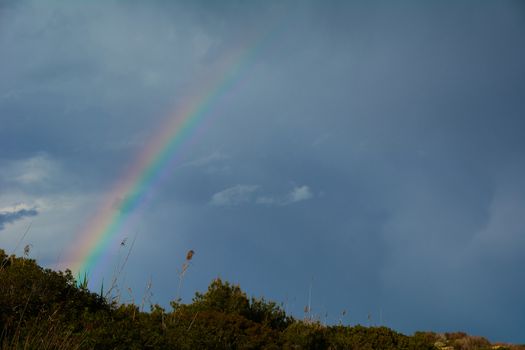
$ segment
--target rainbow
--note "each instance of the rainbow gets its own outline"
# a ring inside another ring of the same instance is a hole
[[[96,213],[80,232],[76,241],[64,262],[74,275],[88,275],[90,280],[97,279],[103,268],[104,256],[122,234],[136,229],[139,214],[150,201],[161,184],[173,171],[178,164],[181,151],[205,120],[212,115],[211,110],[218,99],[236,83],[253,55],[261,48],[261,40],[251,40],[252,45],[241,45],[238,49],[230,51],[221,61],[214,76],[205,80],[196,91],[183,101],[166,119],[149,143],[140,153],[132,165],[118,181]]]

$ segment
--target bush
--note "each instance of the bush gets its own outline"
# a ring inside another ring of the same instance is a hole
[[[205,293],[196,293],[191,304],[183,304],[178,301],[171,302],[172,310],[168,312],[158,305],[154,305],[149,312],[143,312],[134,304],[116,305],[78,285],[70,271],[58,272],[41,268],[34,260],[7,255],[0,249],[0,349],[158,349],[294,349],[425,350],[436,349],[433,344],[438,340],[459,350],[476,350],[489,349],[492,345],[483,337],[472,337],[462,333],[437,334],[429,332],[419,332],[409,337],[385,327],[341,326],[325,326],[319,323],[296,320],[289,316],[274,302],[248,297],[239,286],[217,279],[212,282]],[[510,350],[524,347],[508,346]]]

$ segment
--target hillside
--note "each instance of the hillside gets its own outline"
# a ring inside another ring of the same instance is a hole
[[[472,350],[477,349],[525,349],[524,346],[493,344],[481,337],[472,337],[462,333],[440,334],[421,332],[408,336],[385,327],[341,326],[329,326],[313,321],[295,319],[287,315],[276,303],[263,299],[249,298],[239,287],[218,279],[212,281],[205,293],[196,293],[191,304],[183,304],[177,301],[171,301],[171,310],[166,310],[155,304],[148,312],[133,304],[117,304],[77,284],[70,271],[58,272],[40,267],[34,260],[7,255],[0,249],[0,349],[366,349],[448,349]]]

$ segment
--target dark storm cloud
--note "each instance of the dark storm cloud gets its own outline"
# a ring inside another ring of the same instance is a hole
[[[9,212],[5,211],[0,211],[0,230],[3,230],[6,224],[10,224],[27,217],[30,217],[38,215],[38,211],[36,209],[32,208],[33,209],[19,209],[12,211]]]
[[[390,320],[406,330],[416,330],[424,324],[439,330],[465,329],[478,334],[491,334],[491,338],[504,339],[515,333],[523,323],[520,315],[512,310],[523,310],[524,304],[516,298],[511,304],[501,291],[501,297],[494,297],[502,284],[491,282],[505,277],[503,281],[522,291],[523,285],[518,282],[522,256],[513,247],[522,247],[523,223],[519,219],[524,199],[519,190],[523,185],[523,73],[524,48],[519,39],[523,34],[522,18],[514,12],[514,3],[495,6],[488,3],[455,6],[411,4],[410,7],[387,5],[383,8],[339,7],[337,14],[324,9],[323,16],[336,22],[323,23],[319,15],[311,9],[298,9],[292,27],[273,44],[280,49],[266,53],[253,73],[254,80],[265,84],[246,86],[244,101],[236,100],[237,114],[230,109],[243,149],[221,145],[224,150],[240,158],[235,177],[229,176],[215,190],[243,182],[266,183],[280,188],[282,182],[301,181],[325,192],[317,204],[295,217],[288,212],[282,217],[273,212],[266,217],[248,210],[237,213],[221,212],[214,231],[239,232],[239,235],[248,227],[250,237],[266,237],[257,247],[265,247],[264,240],[270,241],[274,247],[265,251],[274,258],[284,256],[275,266],[270,260],[268,270],[276,270],[290,261],[312,261],[303,266],[302,282],[310,278],[308,275],[322,276],[323,284],[347,290],[361,305],[354,305],[357,321],[363,321],[370,310],[382,307],[387,319],[411,310],[414,317]],[[506,211],[497,209],[500,205],[517,213],[508,218],[508,224],[492,231],[491,239],[498,241],[499,254],[477,243],[494,217]],[[495,330],[490,321],[502,314],[514,314],[517,322]],[[365,12],[367,20],[343,21],[348,17]],[[512,200],[500,198],[501,188],[516,194]],[[483,270],[485,255],[492,256],[490,269]],[[475,303],[462,302],[468,295],[479,295]],[[225,242],[238,241],[238,236],[227,234]],[[272,255],[277,241],[282,247],[279,254]],[[488,314],[472,320],[471,313]],[[328,274],[319,260],[331,266]]]
[[[58,161],[82,194],[109,189],[149,140],[170,110],[184,100],[186,91],[212,70],[218,58],[239,44],[247,30],[271,34],[250,59],[239,79],[212,106],[209,118],[184,152],[179,166],[158,191],[140,226],[149,235],[139,236],[136,253],[151,265],[130,267],[137,279],[167,265],[157,257],[184,256],[187,247],[198,251],[187,285],[188,297],[193,287],[203,289],[216,274],[237,281],[251,293],[284,300],[288,294],[290,310],[300,315],[313,277],[313,311],[326,309],[335,320],[342,309],[349,309],[349,322],[367,323],[367,314],[381,311],[386,324],[407,333],[419,329],[464,330],[498,340],[524,341],[522,331],[525,321],[524,285],[520,270],[524,262],[525,212],[525,104],[525,17],[521,1],[423,2],[256,2],[107,2],[100,4],[43,5],[36,1],[0,7],[0,46],[10,48],[1,54],[4,63],[0,68],[0,150],[0,161],[28,159],[42,151]],[[173,286],[159,276],[159,301],[168,301]],[[280,206],[296,198],[307,199]]]

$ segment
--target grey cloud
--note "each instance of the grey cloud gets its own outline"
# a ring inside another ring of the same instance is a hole
[[[292,203],[298,202],[300,201],[307,200],[313,197],[313,195],[309,187],[307,186],[299,186],[301,187],[296,187],[291,191],[287,197],[287,202]]]
[[[0,230],[3,230],[6,224],[10,224],[23,219],[27,217],[30,217],[38,215],[38,211],[34,208],[25,209],[27,208],[17,209],[16,208],[11,211],[0,211]]]
[[[54,177],[57,177],[60,172],[60,167],[58,163],[45,154],[38,154],[25,159],[19,159],[15,161],[7,162],[0,171],[0,178],[4,181],[23,186],[37,186],[53,180]]]
[[[210,204],[218,206],[234,206],[250,202],[252,199],[254,192],[258,190],[259,186],[255,185],[241,185],[239,184],[216,193],[211,197]]]
[[[265,195],[259,196],[256,200],[256,204],[271,205],[279,205],[279,206],[292,204],[298,202],[310,199],[314,196],[313,195],[309,187],[310,186],[302,185],[304,186],[295,187],[287,194],[283,196],[277,196]]]
[[[218,56],[225,49],[222,38],[208,27],[198,24],[192,18],[197,15],[192,9],[179,4],[167,11],[164,7],[131,5],[115,2],[106,3],[102,6],[73,3],[57,6],[53,4],[42,5],[36,1],[25,1],[2,15],[2,25],[10,29],[0,32],[0,44],[11,48],[4,59],[10,66],[0,71],[4,78],[0,83],[2,126],[0,133],[5,149],[12,149],[11,157],[25,156],[37,149],[46,151],[61,160],[67,160],[69,167],[78,172],[93,172],[92,182],[109,181],[101,174],[118,171],[125,167],[124,162],[114,162],[115,157],[125,157],[141,148],[179,99],[188,97],[188,91],[209,73],[216,60],[209,57],[211,50]],[[94,171],[92,166],[81,160],[92,156],[100,166],[107,167],[105,172]]]
[[[309,187],[305,185],[293,188],[289,193],[280,196],[274,195],[263,194],[256,196],[256,192],[260,192],[260,186],[256,185],[235,185],[235,186],[228,188],[214,194],[209,203],[216,206],[236,206],[242,204],[254,204],[284,206],[307,200],[313,197],[313,195]]]

